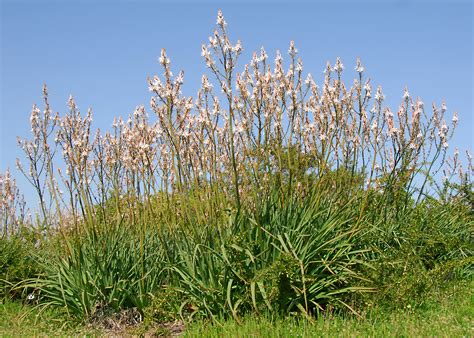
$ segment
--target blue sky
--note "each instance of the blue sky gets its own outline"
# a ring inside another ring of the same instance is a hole
[[[157,61],[162,47],[166,48],[174,70],[185,69],[185,94],[194,96],[202,73],[207,71],[200,54],[200,46],[214,30],[217,9],[223,10],[231,37],[242,40],[244,51],[241,61],[248,62],[253,51],[264,46],[272,59],[277,48],[286,53],[290,40],[294,40],[308,72],[321,82],[326,62],[341,57],[348,72],[352,72],[356,58],[360,56],[372,83],[382,85],[388,104],[396,109],[407,85],[412,96],[421,97],[426,104],[446,100],[449,117],[455,111],[459,113],[460,125],[451,146],[472,150],[474,142],[473,89],[473,6],[471,1],[359,1],[355,4],[348,1],[277,2],[263,1],[190,2],[128,1],[105,2],[95,1],[1,1],[1,8],[0,172],[14,166],[16,157],[22,155],[16,145],[16,137],[29,135],[29,113],[34,102],[41,104],[41,84],[48,83],[51,106],[56,111],[67,112],[66,100],[72,93],[83,113],[92,106],[95,126],[104,129],[109,128],[115,115],[127,116],[139,104],[148,104],[150,96],[147,90],[146,77],[162,72]]]

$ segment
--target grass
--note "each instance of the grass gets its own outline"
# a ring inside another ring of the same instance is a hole
[[[97,330],[79,325],[72,321],[65,320],[65,317],[59,312],[49,309],[42,311],[35,307],[28,305],[24,305],[18,302],[4,301],[0,306],[0,337],[36,336],[51,336],[74,335],[93,335],[99,333]]]
[[[453,284],[434,295],[422,307],[415,309],[408,307],[398,310],[387,310],[381,307],[368,310],[361,318],[339,316],[335,315],[310,322],[300,318],[291,318],[274,320],[264,317],[250,317],[244,318],[241,325],[232,320],[214,323],[198,321],[188,325],[182,336],[189,337],[274,337],[355,336],[390,336],[405,337],[424,336],[453,337],[472,336],[474,332],[474,281]],[[138,330],[135,329],[121,332],[105,332],[87,325],[78,325],[64,319],[60,313],[49,309],[41,312],[37,308],[27,305],[23,305],[17,302],[6,302],[0,305],[0,337],[28,336],[91,335],[122,334],[136,334],[140,332],[154,333],[167,335],[166,329],[149,327]]]
[[[293,318],[274,321],[263,318],[246,318],[241,326],[234,321],[224,322],[220,325],[204,325],[200,323],[193,324],[185,333],[186,337],[293,337],[346,336],[357,337],[368,336],[379,337],[394,336],[398,337],[435,336],[453,337],[470,336],[474,334],[474,296],[473,287],[473,282],[449,287],[426,304],[422,308],[413,310],[409,308],[395,311],[388,311],[380,308],[370,310],[360,319],[335,316],[318,320],[312,323],[305,320],[300,320]]]

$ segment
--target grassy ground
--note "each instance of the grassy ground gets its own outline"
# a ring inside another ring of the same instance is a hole
[[[326,336],[395,336],[400,337],[431,336],[457,337],[474,335],[474,282],[451,286],[428,301],[421,307],[416,309],[408,308],[401,310],[393,311],[374,309],[364,314],[362,319],[337,317],[337,316],[318,320],[312,323],[303,320],[291,319],[272,321],[265,318],[245,318],[240,326],[234,320],[216,324],[197,322],[189,325],[184,333],[185,337],[299,337]],[[135,329],[122,332],[106,332],[94,329],[88,326],[79,326],[65,320],[64,316],[51,311],[41,312],[37,309],[17,303],[7,302],[0,305],[0,337],[48,335],[52,336],[63,335],[84,335],[153,333],[167,335],[166,329],[155,329],[151,328],[140,330]]]
[[[93,335],[99,333],[97,330],[87,328],[66,320],[64,316],[51,310],[42,311],[29,305],[23,305],[17,302],[7,302],[0,304],[0,337],[36,336],[51,336],[74,335]]]
[[[243,337],[305,337],[330,336],[359,337],[366,336],[381,337],[392,336],[403,337],[430,336],[459,337],[474,336],[474,294],[473,289],[474,283],[467,283],[463,285],[453,286],[439,294],[420,308],[416,309],[408,308],[396,311],[384,311],[380,309],[374,309],[365,314],[362,319],[334,317],[322,319],[312,323],[290,319],[273,322],[265,319],[247,318],[242,325],[238,325],[234,322],[225,322],[222,326],[214,325],[203,325],[195,324],[187,329],[185,336],[194,337],[220,337],[224,336]]]

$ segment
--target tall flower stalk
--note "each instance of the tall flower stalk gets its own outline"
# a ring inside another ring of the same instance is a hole
[[[91,109],[82,117],[72,96],[68,102],[69,112],[63,116],[53,115],[44,89],[44,113],[35,105],[31,113],[32,139],[18,141],[27,158],[27,169],[18,161],[18,166],[34,187],[39,197],[41,215],[45,224],[79,224],[83,221],[92,224],[104,219],[118,221],[125,219],[133,223],[142,224],[159,220],[167,224],[179,222],[180,217],[203,217],[221,214],[228,208],[257,208],[263,198],[276,187],[282,195],[303,196],[316,186],[323,191],[343,191],[347,198],[364,191],[362,214],[372,192],[382,194],[383,211],[404,192],[405,204],[414,195],[417,202],[422,200],[432,180],[444,167],[448,145],[458,121],[456,113],[449,124],[446,120],[446,104],[432,105],[430,114],[421,100],[411,96],[407,88],[403,92],[398,110],[383,105],[385,96],[380,86],[374,89],[371,80],[365,77],[365,68],[358,58],[354,69],[356,76],[351,86],[342,80],[345,67],[339,58],[332,64],[327,64],[323,83],[318,86],[310,74],[305,74],[295,44],[292,40],[288,49],[289,61],[286,69],[282,54],[278,50],[272,66],[265,48],[254,54],[249,64],[238,66],[238,60],[243,50],[240,40],[232,45],[227,30],[227,24],[220,10],[217,17],[217,27],[207,44],[202,45],[201,54],[214,80],[204,74],[196,98],[183,96],[184,72],[173,75],[170,59],[164,48],[158,60],[164,71],[162,75],[148,78],[148,86],[151,93],[150,110],[139,105],[127,120],[115,118],[110,132],[93,131]],[[193,199],[205,202],[205,210],[192,203]]]

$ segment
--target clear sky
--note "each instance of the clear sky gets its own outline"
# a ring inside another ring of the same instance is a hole
[[[356,57],[360,57],[374,85],[382,85],[388,104],[396,110],[406,85],[413,97],[421,97],[426,104],[446,100],[449,118],[455,110],[459,113],[460,127],[450,146],[473,150],[474,140],[473,91],[473,1],[308,1],[220,1],[165,2],[155,1],[1,1],[1,20],[0,172],[15,165],[15,158],[22,155],[16,145],[16,137],[28,135],[30,110],[33,103],[41,104],[41,84],[47,83],[53,110],[65,113],[68,94],[73,94],[80,109],[85,113],[89,106],[93,109],[95,126],[105,129],[109,128],[115,115],[127,116],[139,104],[148,105],[150,95],[147,89],[146,76],[163,73],[157,61],[162,47],[166,48],[174,70],[185,69],[184,94],[194,95],[206,67],[200,55],[200,46],[214,30],[217,10],[222,8],[232,38],[242,40],[244,51],[241,62],[249,62],[252,51],[265,47],[270,57],[274,59],[276,48],[286,53],[290,41],[294,39],[305,67],[321,83],[326,62],[341,57],[348,72],[353,72]]]

